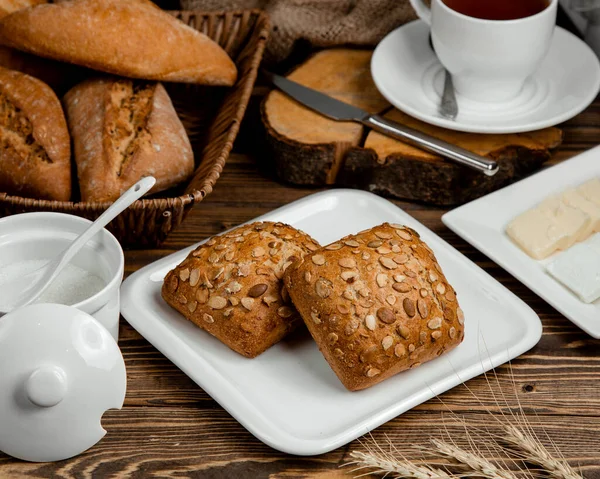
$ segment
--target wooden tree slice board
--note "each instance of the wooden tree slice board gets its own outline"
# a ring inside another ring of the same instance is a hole
[[[284,180],[298,184],[333,184],[346,153],[350,147],[359,145],[363,137],[364,129],[362,125],[352,122],[336,122],[307,109],[278,91],[273,91],[265,99],[262,110],[262,118],[267,130],[269,144],[275,156],[278,175]],[[371,80],[370,69],[371,50],[331,49],[320,51],[287,77],[292,80],[327,94],[335,98],[373,113],[381,111],[390,106],[380,94]]]
[[[292,80],[374,113],[388,112],[383,116],[497,161],[501,168],[495,176],[490,177],[373,131],[366,131],[361,124],[331,120],[304,107],[277,90],[269,93],[262,105],[261,112],[270,151],[274,159],[277,173],[282,180],[299,185],[338,185],[369,190],[384,195],[442,205],[461,204],[491,192],[534,171],[550,158],[550,151],[562,142],[562,132],[556,128],[549,128],[533,132],[507,135],[462,133],[426,124],[390,107],[377,90],[370,76],[371,51],[351,49],[330,49],[317,53],[288,76]]]
[[[491,177],[388,137],[374,131],[369,132],[363,148],[354,148],[347,153],[342,170],[336,179],[338,184],[365,189],[381,194],[440,205],[451,205],[465,203],[502,187],[534,171],[550,158],[550,149],[558,147],[562,140],[562,131],[556,128],[549,128],[528,133],[510,134],[478,134],[457,132],[426,124],[395,109],[383,116],[451,143],[488,158],[496,160],[500,166],[498,173]]]

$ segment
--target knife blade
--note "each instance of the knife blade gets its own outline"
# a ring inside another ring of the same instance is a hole
[[[269,72],[265,72],[265,77],[272,83],[281,90],[303,105],[322,115],[338,121],[362,121],[370,115],[363,110],[354,106],[340,101],[334,98],[315,90],[309,88],[281,76]]]
[[[375,114],[371,114],[359,108],[341,101],[276,74],[262,70],[265,78],[280,90],[299,103],[320,114],[337,121],[351,121],[358,122],[381,133],[456,162],[482,172],[488,176],[494,176],[498,170],[498,166],[496,162],[424,133]]]

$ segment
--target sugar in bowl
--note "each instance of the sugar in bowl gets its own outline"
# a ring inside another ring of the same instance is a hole
[[[102,324],[110,332],[114,339],[118,341],[118,332],[120,309],[119,289],[123,278],[124,266],[124,258],[123,251],[119,243],[111,233],[104,229],[97,234],[82,248],[37,301],[37,303],[54,303],[72,306],[90,315]],[[2,284],[10,281],[14,277],[25,274],[39,267],[62,251],[91,224],[90,220],[66,214],[47,212],[39,212],[16,215],[0,219],[0,311],[10,309],[10,298],[2,296]]]

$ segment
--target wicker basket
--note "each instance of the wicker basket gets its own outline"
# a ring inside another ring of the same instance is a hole
[[[221,45],[235,61],[239,76],[233,88],[208,87],[180,84],[165,84],[175,107],[188,133],[194,150],[197,168],[189,183],[160,194],[155,198],[139,200],[109,224],[108,229],[114,233],[124,247],[137,248],[157,246],[165,240],[170,231],[181,223],[191,208],[211,192],[223,169],[237,134],[254,85],[268,35],[269,26],[267,15],[258,10],[206,14],[189,11],[169,12],[187,24],[204,33]],[[56,211],[80,216],[94,220],[112,203],[80,202],[65,202],[31,199],[0,193],[0,217],[20,213],[38,211]]]

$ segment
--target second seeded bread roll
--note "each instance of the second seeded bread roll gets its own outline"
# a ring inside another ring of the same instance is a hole
[[[70,131],[72,136],[82,201],[110,202],[115,200],[125,191],[142,178],[150,175],[156,177],[156,184],[151,192],[158,192],[172,187],[185,180],[194,172],[194,160],[190,142],[167,93],[160,83],[138,82],[126,79],[97,78],[86,81],[74,87],[65,95],[64,102]]]
[[[455,292],[448,283],[433,253],[414,230],[406,227],[386,224],[346,237],[296,262],[286,271],[285,282],[293,302],[326,359],[346,388],[352,391],[370,387],[400,372],[430,360],[457,346],[464,338],[464,316],[458,304]]]
[[[214,336],[236,352],[250,358],[257,356],[282,339],[300,320],[298,313],[291,305],[282,280],[284,272],[294,260],[299,259],[320,247],[312,238],[295,228],[279,223],[264,222],[242,226],[223,235],[214,237],[196,249],[179,265],[166,275],[161,293],[167,303],[191,321]]]
[[[64,115],[60,102],[53,91],[40,80],[16,71],[0,68],[0,192],[38,199],[68,201],[71,195],[70,139]]]

